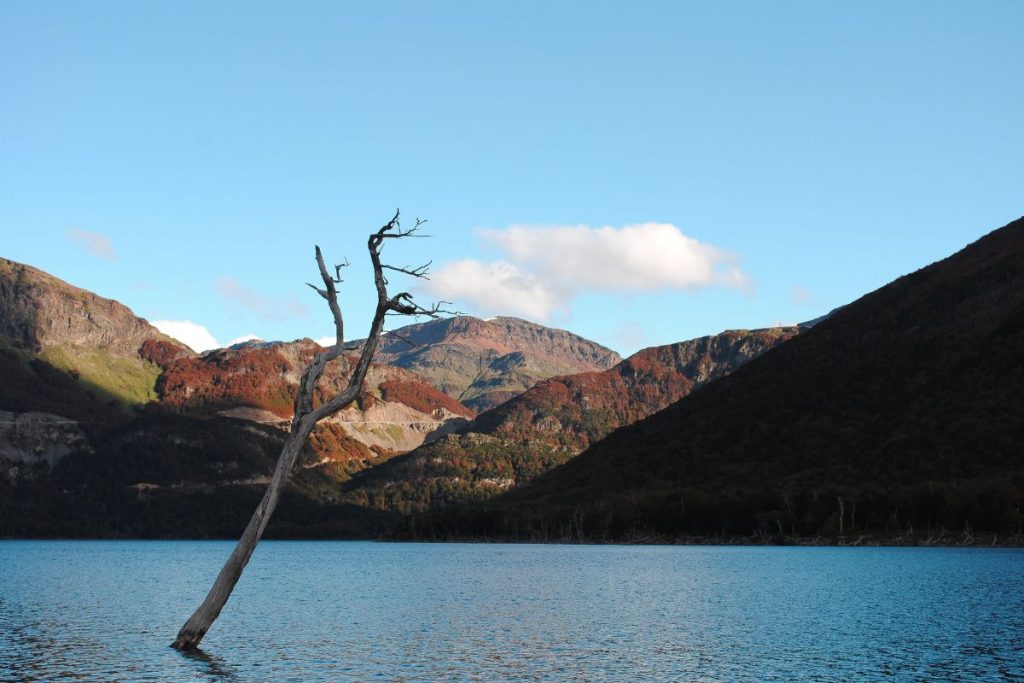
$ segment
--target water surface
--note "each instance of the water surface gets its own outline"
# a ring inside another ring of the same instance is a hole
[[[189,657],[167,647],[181,624],[200,601],[233,545],[225,542],[0,541],[0,681],[96,680],[101,681],[714,681],[1024,681],[1024,551],[1012,549],[814,548],[404,544],[345,542],[262,542],[227,607],[204,641],[202,652]]]

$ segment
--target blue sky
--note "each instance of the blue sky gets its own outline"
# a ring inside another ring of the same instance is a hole
[[[405,217],[427,217],[430,239],[388,246],[397,266],[433,259],[435,276],[419,296],[454,295],[457,309],[480,315],[513,314],[572,330],[623,352],[736,328],[810,319],[952,252],[1024,213],[1020,160],[1024,155],[1024,3],[878,2],[848,3],[518,2],[502,3],[7,2],[0,4],[0,253],[127,304],[148,320],[192,321],[222,344],[245,335],[282,339],[331,334],[330,314],[305,283],[315,278],[313,243],[321,244],[330,260],[353,262],[342,292],[350,337],[362,336],[374,301],[364,238],[400,206]]]

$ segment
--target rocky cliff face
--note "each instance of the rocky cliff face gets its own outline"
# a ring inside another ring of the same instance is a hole
[[[100,350],[117,357],[137,358],[139,350],[148,339],[168,339],[143,319],[135,316],[129,308],[120,303],[73,286],[35,268],[5,259],[0,258],[0,332],[22,348],[37,352],[52,347],[76,347]]]
[[[0,343],[16,349],[29,359],[38,359],[59,370],[66,371],[99,401],[113,400],[125,405],[144,403],[156,398],[153,390],[160,365],[146,352],[160,346],[164,356],[194,355],[187,347],[165,336],[122,304],[73,286],[37,269],[5,259],[0,259]]]
[[[406,326],[382,338],[374,360],[414,371],[443,391],[479,412],[498,405],[530,388],[540,380],[559,375],[607,369],[619,362],[620,358],[614,351],[566,331],[549,328],[512,317],[501,317],[483,320],[467,315]],[[354,349],[362,343],[358,341],[351,344]]]
[[[481,415],[457,434],[451,435],[381,467],[348,484],[349,501],[404,512],[486,498],[512,486],[521,484],[568,460],[618,428],[633,423],[667,407],[702,386],[733,371],[777,345],[797,335],[797,326],[747,331],[731,331],[671,345],[646,349],[606,371],[583,373],[541,381],[528,391]]]

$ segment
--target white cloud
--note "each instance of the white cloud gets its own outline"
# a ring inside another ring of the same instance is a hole
[[[470,304],[482,311],[506,314],[518,314],[529,318],[545,320],[558,308],[564,308],[564,299],[553,284],[543,282],[540,278],[520,270],[514,265],[503,261],[489,263],[473,260],[465,260],[446,264],[431,275],[422,288],[432,296],[460,304]]]
[[[644,223],[620,228],[579,226],[514,226],[504,230],[485,230],[481,233],[484,239],[501,249],[510,261],[531,271],[546,281],[562,283],[574,290],[649,291],[666,288],[693,289],[718,284],[743,287],[747,277],[735,265],[735,258],[719,249],[686,236],[674,224]]]
[[[226,345],[228,347],[248,341],[262,341],[261,337],[251,334],[247,334],[236,338],[229,341]]]
[[[325,348],[329,347],[334,345],[336,341],[336,336],[324,336],[326,337],[321,337],[314,340],[316,343]]]
[[[99,233],[73,228],[66,231],[67,238],[77,245],[83,248],[94,255],[109,261],[116,261],[118,257],[112,244],[107,237]]]
[[[197,352],[201,352],[222,347],[208,330],[202,325],[189,321],[157,320],[150,323],[158,330],[182,342]]]
[[[278,299],[266,297],[245,287],[235,279],[228,277],[221,277],[216,280],[215,287],[218,294],[225,299],[238,305],[245,310],[254,314],[264,321],[275,322],[297,317],[302,318],[310,317],[308,308],[293,297]]]
[[[501,252],[503,259],[496,262],[467,260],[444,264],[433,273],[430,280],[423,288],[429,295],[454,302],[456,306],[470,304],[483,313],[516,313],[544,321],[555,311],[567,311],[572,298],[583,292],[607,291],[623,293],[665,290],[693,290],[714,286],[722,286],[746,291],[751,288],[750,279],[738,265],[736,256],[687,236],[677,226],[661,223],[645,223],[621,227],[559,226],[513,226],[503,230],[485,229],[480,232],[482,238]]]

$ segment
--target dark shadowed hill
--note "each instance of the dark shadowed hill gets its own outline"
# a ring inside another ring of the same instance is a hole
[[[651,417],[617,431],[565,465],[492,503],[448,515],[416,520],[434,535],[604,539],[693,536],[825,536],[895,535],[921,543],[937,537],[971,539],[982,532],[1020,538],[1024,507],[1024,220],[1017,220],[944,260],[899,279],[843,308],[809,331]]]
[[[57,460],[49,470],[23,471],[13,478],[10,470],[0,473],[0,537],[115,537],[211,538],[238,537],[264,492],[285,436],[276,428],[228,418],[201,418],[146,411],[134,420],[89,436],[89,444],[71,444],[75,449]],[[332,503],[332,495],[344,474],[344,463],[325,462],[311,443],[305,450],[267,532],[272,536],[358,536],[382,533],[387,514]]]
[[[414,371],[446,393],[480,413],[527,390],[540,380],[556,376],[610,368],[622,359],[614,351],[566,331],[546,327],[515,318],[501,317],[483,320],[468,315],[405,326],[382,338],[375,357],[376,362],[386,363]],[[353,349],[361,345],[361,340],[349,344]]]
[[[796,327],[744,331],[736,330],[670,345],[645,349],[607,371],[583,373],[541,381],[528,391],[483,414],[458,432],[369,471],[345,485],[344,500],[386,510],[408,512],[493,496],[510,487],[524,483],[571,458],[612,431],[654,413],[709,382],[727,374],[798,332]]]

